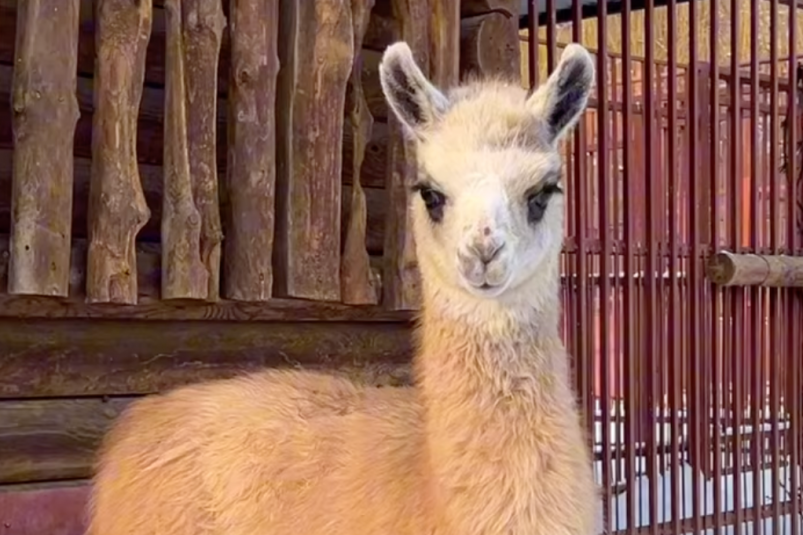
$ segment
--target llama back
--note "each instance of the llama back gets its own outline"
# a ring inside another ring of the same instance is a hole
[[[417,533],[418,527],[411,526],[426,501],[417,497],[422,486],[420,469],[422,444],[420,406],[410,389],[364,389],[345,380],[323,374],[273,371],[193,386],[138,401],[122,414],[102,444],[90,506],[91,520],[88,535],[133,535],[226,533],[232,535],[262,532],[274,534],[305,534],[369,533],[393,525],[396,533]],[[378,514],[391,503],[397,506],[388,509],[389,517]]]

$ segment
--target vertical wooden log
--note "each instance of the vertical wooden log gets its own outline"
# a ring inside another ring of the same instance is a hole
[[[80,0],[61,0],[57,2],[44,2],[37,0],[18,0],[17,12],[16,52],[12,92],[14,150],[8,293],[67,296],[69,284],[73,178],[73,147],[75,127],[80,114],[76,96],[76,80]]]
[[[463,0],[461,4],[462,28],[460,35],[460,67],[461,75],[500,76],[505,79],[520,81],[521,57],[519,38],[519,16],[521,4],[520,0]]]
[[[389,134],[387,188],[387,212],[385,228],[383,283],[383,305],[390,309],[401,310],[418,309],[420,304],[420,284],[409,208],[409,188],[417,175],[417,166],[414,142],[403,132],[400,124],[393,114],[388,114]],[[428,30],[431,13],[428,0],[393,0],[394,17],[398,22],[399,34],[397,38],[408,43],[418,63],[425,73],[430,71]]]
[[[276,291],[284,296],[333,301],[340,300],[340,228],[342,140],[346,84],[351,71],[354,51],[351,0],[281,0],[281,15],[280,56],[282,68],[279,74],[277,146],[277,210]]]
[[[463,19],[461,23],[460,44],[460,71],[462,76],[499,77],[506,79],[519,81],[521,76],[520,69],[520,45],[517,31],[511,31],[511,24],[510,17],[498,12],[492,12],[487,14]]]
[[[443,90],[446,90],[459,82],[460,55],[460,35],[461,31],[460,18],[461,0],[430,0],[431,8],[429,20],[430,24],[430,73],[432,81]]]
[[[346,95],[346,107],[352,132],[352,187],[350,216],[347,227],[341,262],[341,298],[345,304],[376,304],[379,300],[377,283],[372,274],[369,255],[366,246],[367,208],[365,194],[360,182],[361,172],[366,146],[370,138],[373,122],[364,93],[362,83],[362,42],[366,33],[374,0],[352,0],[352,17],[354,37],[354,58]]]
[[[183,35],[181,25],[181,0],[164,0],[166,14],[164,146],[164,159],[163,168],[164,178],[161,228],[162,264],[161,297],[165,299],[202,299],[207,296],[208,274],[201,261],[200,252],[201,217],[195,205],[192,188],[187,136],[187,104],[185,82]]]
[[[146,49],[151,34],[152,0],[95,0],[96,59],[92,148],[92,164],[88,221],[87,301],[94,303],[107,302],[133,304],[137,303],[137,287],[135,241],[137,234],[151,216],[145,201],[138,169],[136,150],[137,120],[144,80]]]
[[[215,301],[219,299],[222,232],[216,157],[218,68],[222,38],[226,23],[221,0],[182,0],[182,25],[184,40],[184,71],[186,76],[187,134],[189,165],[194,203],[200,215],[200,259],[206,272],[207,288],[205,297],[207,301]]]
[[[274,234],[275,155],[276,151],[275,116],[276,82],[279,65],[277,46],[279,15],[279,0],[231,0],[229,13],[231,44],[231,68],[229,88],[227,194],[229,201],[227,235],[224,245],[224,291],[229,299],[245,301],[265,301],[271,297],[273,282],[272,258]]]

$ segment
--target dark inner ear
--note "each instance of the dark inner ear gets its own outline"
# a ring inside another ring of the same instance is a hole
[[[416,96],[418,90],[412,80],[407,74],[400,64],[396,63],[391,70],[392,83],[391,90],[393,94],[393,98],[400,109],[399,111],[405,115],[407,122],[413,125],[420,125],[425,121],[423,109],[419,101]]]
[[[584,95],[588,88],[589,82],[585,72],[585,66],[582,61],[571,61],[562,67],[556,90],[557,96],[555,103],[550,111],[549,122],[554,135],[560,133],[571,121],[580,110]]]

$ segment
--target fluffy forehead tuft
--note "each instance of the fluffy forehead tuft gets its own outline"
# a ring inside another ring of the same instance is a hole
[[[536,116],[526,106],[528,92],[520,86],[495,80],[473,81],[454,89],[448,94],[450,106],[433,133],[434,137],[460,138],[459,144],[474,149],[500,149],[516,147],[539,151],[547,150],[549,147],[547,127],[543,119]]]
[[[537,185],[541,180],[559,178],[562,160],[557,149],[548,142],[548,126],[526,107],[527,91],[515,85],[494,81],[469,82],[449,93],[450,106],[441,119],[423,138],[419,146],[419,159],[425,173],[442,186],[447,188],[457,179],[463,186],[473,177],[484,182],[495,178],[517,189],[525,189]]]

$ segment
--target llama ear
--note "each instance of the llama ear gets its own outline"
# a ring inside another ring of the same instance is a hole
[[[395,115],[413,134],[419,135],[421,131],[439,119],[448,108],[448,98],[427,79],[415,61],[408,45],[404,42],[396,42],[386,48],[379,67],[380,80],[384,95]]]
[[[556,68],[546,82],[537,89],[528,99],[526,105],[534,113],[545,121],[550,137],[549,142],[554,144],[574,127],[586,107],[595,74],[595,67],[591,56],[583,46],[573,43],[567,45]]]

